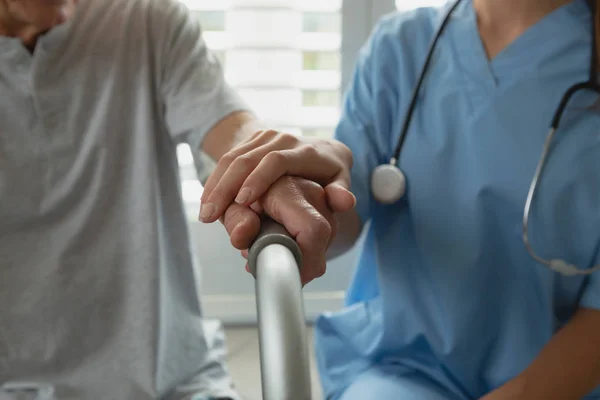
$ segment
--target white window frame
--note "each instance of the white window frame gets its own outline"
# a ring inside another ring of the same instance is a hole
[[[396,0],[343,0],[342,7],[342,90],[346,88],[352,76],[357,53],[368,38],[373,28],[382,16],[397,11]],[[401,0],[408,3],[412,1],[420,6],[438,6],[450,0]]]
[[[342,41],[341,46],[342,68],[342,80],[341,84],[342,92],[346,89],[350,81],[355,65],[358,52],[368,38],[373,28],[381,17],[396,10],[395,0],[343,0],[342,7]]]

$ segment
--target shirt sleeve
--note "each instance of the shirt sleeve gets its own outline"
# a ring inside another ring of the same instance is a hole
[[[397,96],[393,94],[394,83],[389,81],[382,85],[384,79],[383,72],[386,57],[394,57],[390,54],[386,56],[386,49],[382,48],[384,44],[385,21],[381,21],[375,28],[366,44],[361,48],[351,81],[345,93],[341,118],[335,133],[335,138],[350,148],[354,157],[354,162],[351,177],[351,189],[357,199],[356,209],[363,224],[371,218],[373,206],[375,201],[371,193],[370,186],[372,172],[379,164],[390,161],[385,159],[389,151],[388,140],[392,126],[390,106],[397,101]]]
[[[166,122],[169,133],[175,138],[187,142],[192,149],[198,149],[206,133],[222,119],[236,111],[249,111],[248,107],[226,82],[221,64],[208,48],[203,37],[200,24],[185,5],[176,0],[167,0],[163,3],[167,10],[161,18],[166,20],[166,35],[161,47],[161,77],[160,88],[163,98]]]

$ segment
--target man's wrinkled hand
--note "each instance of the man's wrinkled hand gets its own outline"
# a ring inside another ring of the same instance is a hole
[[[329,206],[325,190],[317,183],[301,178],[284,176],[278,179],[257,202],[249,206],[233,203],[227,208],[221,220],[229,235],[233,246],[240,250],[246,259],[248,249],[259,232],[260,228],[260,215],[266,215],[283,225],[297,242],[303,254],[303,264],[301,268],[301,276],[303,285],[323,275],[326,269],[326,256],[327,250],[337,231],[337,220],[334,213]]]
[[[258,201],[276,181],[284,175],[301,177],[315,182],[324,187],[327,193],[328,203],[334,212],[345,212],[353,208],[356,200],[350,191],[350,171],[352,164],[352,154],[346,146],[335,140],[305,138],[274,131],[261,131],[223,156],[204,186],[204,190],[201,200],[200,220],[206,223],[211,223],[221,218],[232,202],[248,207]]]

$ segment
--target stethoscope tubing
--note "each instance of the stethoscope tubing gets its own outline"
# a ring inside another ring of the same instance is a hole
[[[580,275],[588,275],[600,270],[600,264],[584,270],[559,259],[547,260],[537,254],[534,250],[529,238],[530,217],[531,211],[548,158],[551,151],[553,139],[559,128],[560,122],[569,102],[578,91],[590,90],[600,94],[600,86],[598,82],[598,58],[595,33],[596,27],[595,18],[593,18],[592,29],[592,46],[589,77],[587,81],[578,83],[567,89],[554,113],[549,130],[544,143],[543,150],[530,185],[525,203],[522,222],[523,228],[522,238],[526,248],[531,257],[537,262],[548,267],[552,270],[567,276]],[[456,0],[444,16],[440,25],[429,47],[425,61],[420,73],[405,115],[397,145],[388,165],[383,165],[375,169],[372,179],[377,184],[372,184],[372,191],[376,192],[378,188],[384,192],[380,195],[374,192],[375,198],[399,199],[404,195],[405,181],[405,176],[398,166],[401,154],[412,120],[421,87],[429,70],[430,64],[438,42],[445,30],[455,10],[462,0]],[[400,188],[396,196],[385,192],[386,187],[382,183],[386,178],[398,181],[392,186]],[[596,12],[596,1],[587,0],[594,17]]]

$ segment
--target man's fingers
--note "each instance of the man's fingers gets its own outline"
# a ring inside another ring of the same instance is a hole
[[[235,203],[230,204],[226,210],[221,220],[230,236],[232,244],[241,251],[242,256],[247,259],[248,255],[248,249],[260,231],[260,221],[259,216],[263,212],[279,223],[283,224],[297,242],[303,254],[303,262],[299,269],[303,286],[323,275],[326,269],[326,254],[331,241],[337,233],[337,219],[329,206],[326,191],[317,183],[303,179],[291,177],[283,177],[276,182],[259,202],[255,202],[249,207]],[[347,196],[348,192],[342,186],[334,185],[332,192]]]
[[[301,274],[302,284],[305,285],[315,279],[319,278],[325,274],[326,268],[326,255],[332,236],[332,226],[328,220],[315,210],[305,216],[306,225],[295,238],[303,254],[303,262],[301,268]]]
[[[259,232],[260,228],[260,217],[253,211],[250,208],[233,203],[227,209],[223,217],[222,222],[230,237],[231,242],[234,247],[240,250],[248,249],[250,245]]]
[[[326,252],[337,228],[336,220],[332,212],[328,208],[324,191],[318,184],[296,178],[282,178],[265,197],[263,203],[264,211],[276,221],[283,224],[297,242],[303,254],[303,264],[301,268],[302,283],[306,284],[312,280],[321,276],[325,273],[326,265]]]
[[[301,204],[290,202],[280,206],[281,219],[272,217],[277,221],[284,224],[285,227],[295,239],[299,246],[303,256],[300,268],[300,273],[303,287],[311,281],[322,276],[325,272],[326,268],[326,253],[331,236],[331,227],[327,220],[321,215],[309,204]]]

